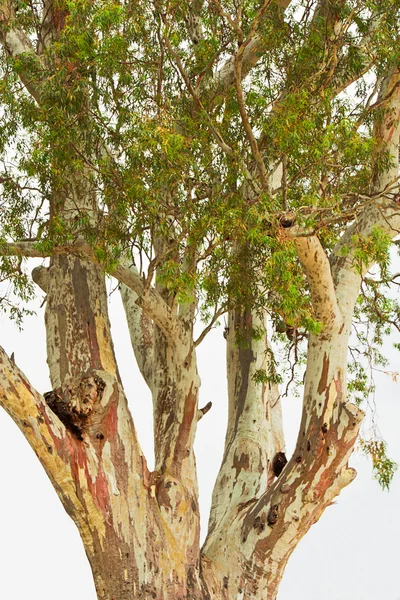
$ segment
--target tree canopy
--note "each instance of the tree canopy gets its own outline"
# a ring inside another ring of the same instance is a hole
[[[209,328],[229,306],[239,305],[265,308],[279,333],[317,331],[323,326],[310,300],[310,286],[298,258],[294,236],[284,234],[295,222],[298,237],[316,235],[328,254],[367,207],[384,199],[397,200],[398,184],[396,175],[381,191],[373,185],[392,166],[393,156],[377,134],[388,110],[388,99],[397,93],[399,57],[398,42],[399,7],[396,0],[374,1],[222,2],[51,2],[2,3],[1,162],[1,243],[31,241],[38,252],[49,255],[53,249],[87,241],[96,260],[110,272],[129,249],[146,286],[151,285],[155,274],[180,303],[198,296],[198,310]],[[400,308],[384,293],[393,276],[388,265],[391,236],[377,223],[365,240],[354,231],[340,251],[345,255],[351,242],[358,265],[378,261],[381,271],[379,278],[364,278],[356,313],[359,320],[367,317],[374,334],[367,344],[365,330],[357,333],[369,357],[382,361],[376,347],[389,325],[396,325]],[[14,293],[25,301],[35,292],[19,257],[2,256],[1,277],[12,281]],[[83,181],[95,204],[72,202],[69,211],[61,211],[66,198],[78,194]],[[1,305],[19,320],[26,305],[4,297]],[[357,373],[352,388],[356,393],[368,391],[365,372],[353,366]]]

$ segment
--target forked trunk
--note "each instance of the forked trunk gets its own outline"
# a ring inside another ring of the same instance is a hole
[[[282,187],[283,208],[265,212],[265,236],[277,235],[277,240],[293,246],[307,282],[303,289],[309,296],[310,313],[321,326],[320,334],[309,334],[302,417],[295,452],[285,463],[280,401],[266,330],[267,315],[250,307],[231,307],[226,335],[229,414],[222,464],[214,489],[208,532],[204,546],[200,548],[200,516],[194,443],[197,424],[203,413],[198,406],[200,384],[193,333],[196,311],[196,288],[183,295],[176,288],[164,288],[158,268],[171,258],[171,248],[178,247],[176,261],[186,276],[187,286],[195,288],[198,254],[203,243],[183,238],[174,229],[182,182],[167,189],[159,213],[167,207],[162,231],[151,231],[154,253],[147,279],[120,260],[110,267],[120,284],[133,347],[140,370],[152,393],[154,421],[155,470],[150,472],[140,447],[116,363],[109,324],[105,275],[88,243],[98,223],[102,194],[101,180],[91,171],[90,140],[77,139],[76,157],[70,169],[58,169],[56,157],[51,171],[63,176],[51,191],[50,224],[57,216],[66,227],[70,244],[51,247],[50,266],[34,269],[33,277],[46,293],[46,326],[48,361],[52,389],[43,395],[35,391],[21,371],[0,347],[0,402],[23,432],[42,463],[65,508],[78,527],[92,569],[98,600],[275,600],[287,562],[297,544],[356,473],[347,463],[355,445],[363,413],[346,398],[347,349],[354,307],[370,256],[366,252],[361,265],[359,248],[376,229],[393,238],[400,229],[397,195],[400,87],[397,68],[383,79],[376,103],[384,112],[374,121],[374,163],[370,202],[364,203],[334,248],[327,251],[315,232],[302,228],[305,213],[298,209],[298,222],[287,210],[286,156],[270,189],[266,169],[247,115],[240,80],[260,58],[258,52],[266,37],[255,30],[219,72],[219,80],[201,104],[201,74],[192,93],[201,110],[200,130],[209,122],[202,119],[213,94],[224,93],[235,84],[241,117],[260,176],[261,187],[250,197],[245,188],[257,182],[246,165],[246,151],[238,163],[240,143],[230,149],[216,127],[214,113],[209,120],[216,143],[232,160],[233,182],[245,176],[243,206],[253,212]],[[0,3],[0,41],[21,72],[21,81],[40,107],[42,78],[34,79],[34,71],[25,72],[20,55],[35,55],[30,36],[14,26],[18,15],[9,1]],[[47,50],[65,28],[67,13],[55,3],[46,0],[40,51]],[[0,253],[48,257],[36,244],[24,239],[14,244],[1,240]],[[198,42],[202,35],[199,18],[204,3],[190,2],[189,37]],[[262,22],[269,4],[282,15],[289,1],[265,2],[255,22]],[[282,112],[282,101],[292,88],[292,83],[278,96],[269,116]],[[82,75],[77,65],[70,64],[64,87]],[[170,51],[168,71],[179,53],[165,36],[163,42]],[[77,230],[80,221],[91,224],[90,237]],[[157,14],[157,18],[167,34],[169,14]],[[239,17],[228,22],[242,35]],[[135,246],[128,233],[122,244]],[[218,305],[208,331],[222,310]],[[197,197],[191,189],[187,198],[194,202]],[[319,14],[315,22],[327,27]],[[192,180],[190,167],[183,179]]]

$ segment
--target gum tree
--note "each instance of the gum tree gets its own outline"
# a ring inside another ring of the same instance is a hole
[[[390,270],[389,249],[399,230],[398,160],[400,97],[397,0],[340,0],[190,1],[0,1],[1,73],[1,277],[12,284],[13,294],[2,297],[2,308],[19,321],[39,286],[46,294],[45,326],[52,390],[39,394],[11,358],[0,350],[0,402],[31,444],[80,534],[92,569],[98,598],[121,600],[138,598],[275,599],[288,560],[297,543],[356,474],[348,465],[364,414],[359,403],[369,388],[361,365],[347,370],[349,350],[372,360],[382,360],[375,349],[391,325],[397,326],[398,309],[384,291],[395,277]],[[224,456],[214,490],[207,539],[200,548],[198,491],[193,446],[198,422],[211,407],[198,405],[200,381],[195,349],[225,313],[229,410]],[[118,280],[134,354],[153,397],[155,468],[151,473],[139,445],[116,363],[107,311],[106,274]],[[295,452],[286,462],[280,410],[280,384],[298,377],[304,364],[303,411]],[[387,485],[394,468],[379,441],[365,440],[383,485]],[[27,274],[28,257],[43,257],[43,264]],[[203,332],[195,338],[194,322],[203,322]]]

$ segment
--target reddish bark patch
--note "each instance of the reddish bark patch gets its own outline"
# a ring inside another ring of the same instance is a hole
[[[117,413],[118,409],[118,391],[114,385],[114,389],[111,400],[108,404],[107,410],[102,420],[101,427],[102,425],[102,431],[106,439],[111,440],[115,439],[117,435],[118,425],[118,417]]]
[[[318,483],[315,487],[315,491],[317,498],[319,498],[324,495],[327,490],[331,487],[333,479],[333,477],[331,473],[331,468],[327,467],[323,472]]]
[[[93,480],[88,468],[88,460],[85,445],[78,442],[71,434],[67,433],[66,439],[66,443],[63,447],[62,459],[69,462],[74,480],[78,489],[81,489],[80,476],[80,471],[83,470],[85,479],[87,483],[87,487],[92,497],[105,516],[107,515],[107,509],[109,502],[109,491],[107,481],[103,470],[99,471],[95,479]]]
[[[179,478],[179,476],[183,459],[187,456],[187,452],[190,451],[188,444],[191,429],[193,425],[195,413],[197,406],[197,393],[193,393],[193,383],[191,383],[189,392],[186,397],[183,419],[180,425],[174,453],[174,470]]]
[[[98,474],[93,485],[91,478],[87,473],[88,481],[88,487],[96,503],[104,515],[107,516],[107,509],[109,505],[109,499],[110,495],[107,481],[103,469]]]
[[[337,394],[340,395],[342,392],[342,383],[340,370],[336,378],[334,380],[335,386]]]
[[[145,457],[142,454],[141,458],[142,466],[142,472],[143,482],[146,489],[150,489],[151,485],[153,484],[151,480],[151,474],[147,466],[147,462]]]
[[[318,387],[317,392],[318,390],[318,394],[321,394],[326,390],[328,378],[329,362],[329,356],[328,358],[326,351],[324,354],[323,360],[323,364],[321,376]]]

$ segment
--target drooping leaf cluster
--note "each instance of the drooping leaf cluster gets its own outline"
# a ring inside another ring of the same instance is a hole
[[[388,489],[392,480],[394,474],[397,469],[397,465],[389,458],[386,451],[387,447],[386,443],[382,440],[378,439],[372,439],[370,440],[360,440],[361,447],[365,454],[371,456],[374,476],[377,480],[383,489]]]

